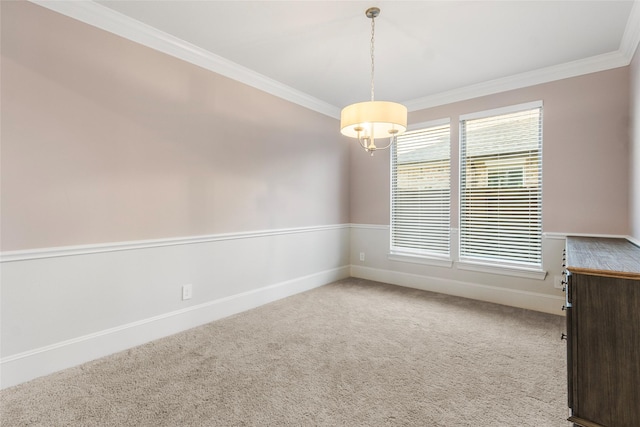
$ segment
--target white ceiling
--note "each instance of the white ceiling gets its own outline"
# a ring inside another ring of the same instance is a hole
[[[348,104],[369,99],[371,21],[363,14],[369,6],[379,6],[382,12],[376,20],[375,49],[375,99],[403,102],[413,109],[546,81],[627,65],[640,40],[640,13],[632,1],[605,0],[595,1],[308,1],[155,1],[102,0],[92,3],[92,11],[109,11],[109,20],[128,24],[124,36],[149,45],[144,37],[128,36],[134,29],[161,39],[171,38],[173,45],[193,52],[182,55],[186,60],[196,50],[202,66],[202,58],[208,56],[224,63],[222,74],[233,75],[233,70],[251,74],[253,80],[277,87],[272,93],[279,91],[326,107],[324,112],[332,115]]]

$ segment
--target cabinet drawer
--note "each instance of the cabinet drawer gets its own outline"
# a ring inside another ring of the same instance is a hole
[[[621,239],[567,238],[566,286],[568,403],[572,411],[569,420],[582,427],[640,427],[640,249]]]

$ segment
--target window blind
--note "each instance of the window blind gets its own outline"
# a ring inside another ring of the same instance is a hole
[[[501,263],[506,262],[520,264],[529,267],[542,267],[542,182],[541,178],[542,166],[542,105],[538,107],[491,116],[461,120],[460,249],[460,259],[465,260]]]
[[[450,250],[450,127],[448,123],[434,125],[418,130],[407,132],[397,138],[392,150],[391,240],[391,253],[425,256],[448,257]]]

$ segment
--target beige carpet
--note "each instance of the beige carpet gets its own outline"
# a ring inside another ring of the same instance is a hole
[[[355,279],[347,279],[105,358],[0,392],[1,426],[413,426],[510,426],[553,427],[566,425],[565,344],[558,339],[564,330],[563,317]]]

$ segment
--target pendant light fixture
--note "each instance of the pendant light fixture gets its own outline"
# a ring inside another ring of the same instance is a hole
[[[397,136],[405,132],[407,123],[407,108],[403,105],[392,102],[374,100],[374,52],[375,18],[380,14],[380,8],[372,7],[365,11],[367,17],[371,19],[371,82],[370,86],[371,100],[369,101],[351,104],[341,110],[341,133],[348,137],[357,138],[360,146],[372,155],[377,150],[389,148],[395,141]],[[376,138],[389,138],[387,145],[383,147],[377,147],[375,143]]]

